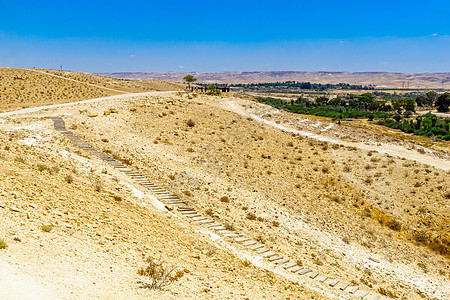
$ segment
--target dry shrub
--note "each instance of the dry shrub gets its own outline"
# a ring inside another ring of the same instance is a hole
[[[279,227],[280,223],[277,221],[272,221],[272,225],[275,227]]]
[[[370,177],[368,177],[363,181],[367,184],[371,184],[373,181],[374,180]]]
[[[69,174],[70,175],[66,175],[64,180],[68,183],[71,184],[73,181],[73,177]]]
[[[36,166],[38,170],[39,171],[41,172],[46,170],[50,170],[50,168],[46,165],[43,163],[38,163]]]
[[[389,220],[391,221],[388,221],[386,225],[391,229],[396,231],[400,231],[401,229],[401,223],[397,222],[399,221],[393,220]]]
[[[346,165],[345,167],[344,165],[343,171],[346,172],[350,172],[351,171],[351,167]]]
[[[143,286],[146,288],[153,289],[160,289],[180,279],[184,275],[183,271],[179,270],[175,272],[175,268],[171,266],[168,266],[161,261],[161,260],[150,257],[146,259],[147,266],[139,269],[137,273],[139,275],[147,277],[149,280],[149,282]]]
[[[332,196],[331,195],[330,199],[335,202],[338,203],[342,203],[342,199],[338,196],[336,195]]]
[[[236,230],[235,229],[234,225],[229,223],[225,223],[224,226],[227,230],[232,231]]]
[[[2,239],[0,237],[0,249],[6,249],[8,246],[6,242]]]
[[[43,224],[41,227],[41,230],[45,232],[50,232],[52,229],[53,228],[52,225],[47,225]]]
[[[230,201],[230,199],[226,196],[224,196],[220,198],[220,201],[225,203],[229,203]]]
[[[246,219],[252,220],[256,220],[256,215],[250,212],[248,214],[247,212]]]
[[[194,127],[196,123],[191,119],[190,119],[186,121],[187,126],[192,127]]]
[[[376,291],[382,295],[383,295],[390,298],[397,298],[397,297],[393,292],[386,288],[381,287]]]
[[[329,167],[327,166],[323,166],[322,168],[322,172],[325,173],[329,173]]]

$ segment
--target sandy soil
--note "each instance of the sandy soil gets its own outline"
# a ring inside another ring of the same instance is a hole
[[[88,99],[97,98],[131,92],[136,92],[178,90],[182,90],[183,86],[178,84],[158,82],[156,81],[140,81],[136,82],[127,80],[112,79],[107,77],[83,73],[64,72],[51,70],[37,69],[24,69],[6,68],[2,67],[0,70],[0,110],[4,111],[26,107],[32,107],[60,103],[64,103]]]
[[[164,93],[107,98],[99,101],[55,107],[26,114],[3,116],[0,121],[1,194],[0,201],[0,235],[10,246],[0,251],[1,285],[17,291],[17,280],[28,282],[37,295],[66,299],[85,298],[266,299],[352,299],[350,294],[336,291],[306,278],[290,276],[262,262],[239,245],[215,239],[202,228],[155,204],[155,197],[118,172],[74,146],[53,129],[49,116],[63,116],[68,127],[94,147],[129,163],[137,170],[178,195],[204,213],[306,266],[389,298],[418,299],[444,299],[449,293],[449,186],[448,155],[444,152],[426,148],[424,153],[390,137],[341,125],[340,130],[335,125],[282,112],[242,99],[205,96],[189,99],[185,96]],[[144,263],[144,256],[159,257],[185,273],[180,280],[159,292],[140,288],[144,279],[135,273]],[[51,232],[41,231],[41,224],[54,224]],[[26,298],[13,295],[6,293],[11,299]],[[118,113],[102,114],[112,108]],[[98,117],[88,116],[97,111]]]

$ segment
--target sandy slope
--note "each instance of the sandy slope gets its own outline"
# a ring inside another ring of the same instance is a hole
[[[345,127],[338,129],[330,124],[275,111],[268,107],[234,98],[205,97],[190,99],[172,93],[118,96],[24,112],[17,115],[3,114],[0,124],[1,143],[0,147],[1,169],[0,235],[9,245],[8,250],[0,250],[0,260],[8,287],[1,290],[15,299],[21,298],[18,286],[10,283],[19,279],[28,281],[37,294],[54,296],[61,299],[90,298],[257,299],[352,298],[349,294],[341,293],[303,277],[294,277],[262,261],[241,247],[222,240],[157,204],[153,194],[144,191],[126,177],[71,144],[54,130],[48,116],[62,115],[73,131],[95,147],[127,160],[138,170],[174,192],[203,212],[264,243],[275,250],[323,273],[338,277],[376,293],[408,299],[434,298],[443,300],[448,292],[448,259],[414,240],[415,233],[420,232],[428,239],[443,244],[448,238],[449,194],[448,158],[446,153],[431,152],[423,155],[404,144],[390,138]],[[156,256],[184,271],[182,279],[162,291],[140,290],[136,271],[143,263],[143,255]],[[53,223],[55,227],[49,234],[39,229],[42,223]],[[389,228],[393,219],[401,224],[400,232]],[[113,107],[118,113],[103,116],[103,112]],[[99,117],[89,118],[88,112],[99,112]],[[192,127],[185,125],[189,118],[196,124]]]

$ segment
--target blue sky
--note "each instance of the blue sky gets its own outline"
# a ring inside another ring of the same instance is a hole
[[[34,67],[58,68],[62,64],[65,69],[90,72],[110,72],[133,71],[153,72],[162,71],[185,71],[192,72],[278,70],[321,71],[450,72],[450,1],[286,1],[135,1],[8,1],[0,0],[0,66],[27,68]]]

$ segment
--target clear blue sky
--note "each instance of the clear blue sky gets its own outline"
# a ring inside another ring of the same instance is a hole
[[[408,1],[364,1],[286,1],[121,1],[28,1],[0,0],[0,66],[27,68],[34,67],[58,68],[62,64],[65,69],[90,72],[153,71],[196,71],[200,72],[229,71],[281,70],[316,71],[320,70],[337,71],[445,72],[450,72],[450,0]]]

